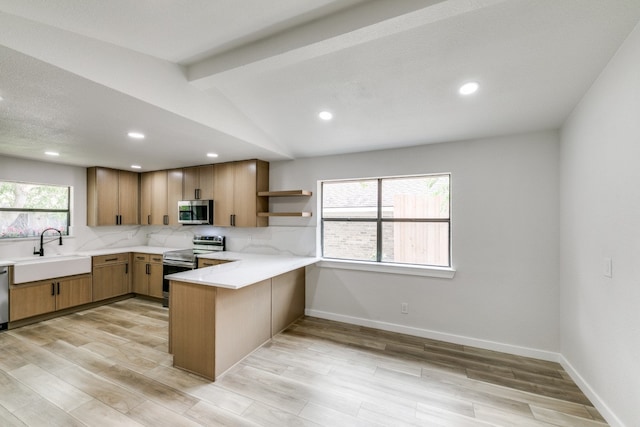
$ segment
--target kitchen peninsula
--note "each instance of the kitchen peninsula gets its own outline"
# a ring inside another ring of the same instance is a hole
[[[224,261],[220,264],[166,276],[170,281],[169,351],[174,355],[174,366],[198,374],[212,381],[305,313],[305,267],[316,262],[318,258],[223,252],[201,257],[205,259]]]

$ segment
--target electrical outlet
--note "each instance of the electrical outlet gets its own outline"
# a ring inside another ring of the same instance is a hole
[[[408,303],[404,302],[406,303],[401,303],[401,313],[406,314],[408,314]]]
[[[604,257],[603,269],[603,273],[605,277],[612,278],[612,259],[608,257]]]

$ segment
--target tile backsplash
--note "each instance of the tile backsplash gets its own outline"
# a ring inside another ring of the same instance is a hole
[[[226,250],[230,251],[305,256],[314,256],[316,249],[315,241],[316,235],[316,227],[285,227],[243,228],[200,226],[178,226],[174,227],[158,226],[113,226],[93,227],[79,226],[71,231],[72,236],[64,238],[63,246],[59,246],[55,241],[45,244],[45,255],[68,254],[81,251],[89,251],[97,249],[146,245],[173,248],[191,248],[193,235],[226,235]],[[39,239],[13,239],[0,241],[0,259],[8,259],[33,256],[33,248],[39,245]],[[45,242],[54,239],[53,235],[51,238],[45,238]]]

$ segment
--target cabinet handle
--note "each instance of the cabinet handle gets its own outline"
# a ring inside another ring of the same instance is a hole
[[[148,276],[150,273],[150,265],[148,264],[146,264],[146,270],[145,272]]]
[[[147,222],[149,226],[151,223],[151,217],[149,214],[148,217]]]
[[[125,266],[125,274],[128,274],[128,263],[126,263]]]
[[[105,259],[105,262],[116,261],[118,260],[117,256],[116,258],[113,258]]]
[[[52,288],[51,295],[54,296],[55,296],[55,284],[53,281],[52,283],[51,286],[52,284],[51,290]]]
[[[164,215],[163,218],[163,225],[169,225],[169,217],[168,215]]]
[[[60,292],[60,284],[61,283],[57,282],[57,293],[59,296]]]
[[[200,199],[200,189],[195,189],[195,199]]]

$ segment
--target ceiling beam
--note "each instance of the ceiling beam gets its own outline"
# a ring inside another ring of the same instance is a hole
[[[191,84],[203,90],[213,88],[226,77],[238,78],[253,73],[276,69],[335,52],[344,49],[470,12],[502,2],[507,0],[370,0],[303,25],[297,26],[272,36],[213,56],[187,66],[186,75]]]

